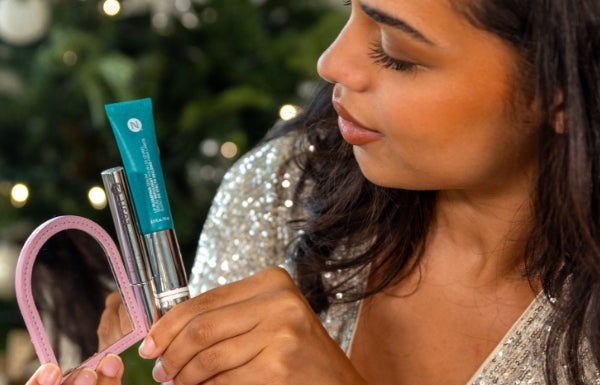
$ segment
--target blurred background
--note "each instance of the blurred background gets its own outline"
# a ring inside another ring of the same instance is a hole
[[[14,298],[14,269],[21,246],[33,229],[51,217],[67,214],[84,216],[96,221],[113,235],[113,225],[103,192],[100,171],[122,164],[112,132],[105,117],[103,104],[149,96],[153,99],[157,136],[175,225],[188,272],[191,266],[197,239],[216,188],[227,168],[258,141],[276,122],[293,117],[310,97],[318,81],[315,65],[320,52],[327,47],[343,24],[346,16],[339,0],[0,0],[0,385],[23,383],[23,379],[36,364],[31,362],[31,348]],[[125,353],[127,364],[125,384],[151,384],[150,363],[139,362],[135,351]]]

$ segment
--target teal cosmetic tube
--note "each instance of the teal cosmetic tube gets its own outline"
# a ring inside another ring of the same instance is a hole
[[[131,193],[136,221],[148,251],[149,270],[151,271],[156,304],[161,315],[177,304],[189,298],[189,292],[181,255],[175,232],[163,175],[156,138],[152,102],[150,98],[106,104],[105,109],[121,155],[126,179]]]

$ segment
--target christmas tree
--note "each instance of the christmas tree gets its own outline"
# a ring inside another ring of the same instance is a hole
[[[341,7],[322,0],[121,0],[0,0],[0,127],[3,138],[0,142],[0,273],[14,262],[14,252],[37,225],[54,216],[68,214],[90,218],[112,233],[113,224],[108,208],[90,205],[88,194],[92,188],[102,186],[100,171],[122,163],[104,112],[105,103],[145,97],[153,98],[157,135],[170,203],[180,244],[187,268],[191,265],[198,236],[213,195],[226,169],[242,154],[254,145],[280,117],[280,111],[291,113],[306,102],[318,81],[315,66],[318,56],[333,39],[346,17]],[[0,283],[0,351],[4,349],[7,332],[23,325],[10,292],[10,283]],[[137,383],[135,370],[129,369],[130,383]]]

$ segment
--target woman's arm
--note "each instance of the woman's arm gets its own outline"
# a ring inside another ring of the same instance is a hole
[[[296,165],[288,161],[297,140],[297,135],[289,135],[268,142],[245,155],[226,174],[214,199],[200,237],[195,262],[190,275],[190,287],[192,294],[196,295],[209,289],[244,278],[269,266],[282,266],[293,274],[293,266],[286,254],[286,248],[294,236],[288,225],[293,207],[293,193],[301,173]]]

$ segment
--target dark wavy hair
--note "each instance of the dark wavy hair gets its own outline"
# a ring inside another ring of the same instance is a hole
[[[32,274],[32,290],[36,308],[45,321],[49,317],[50,323],[45,322],[45,330],[49,337],[56,357],[61,365],[61,340],[67,338],[78,350],[79,356],[68,358],[82,362],[97,353],[99,345],[97,331],[107,296],[117,289],[112,272],[104,250],[94,237],[80,230],[70,229],[59,232],[48,239],[37,256]],[[72,369],[60,365],[63,370]]]
[[[527,278],[541,283],[546,296],[556,298],[551,331],[548,338],[546,371],[549,383],[555,384],[560,361],[566,363],[569,383],[584,384],[583,369],[578,359],[584,339],[588,342],[596,364],[600,364],[600,16],[600,0],[451,0],[451,5],[476,27],[494,34],[516,48],[521,55],[518,88],[521,94],[535,98],[541,114],[539,132],[539,168],[534,198],[535,218],[524,254]],[[433,215],[436,193],[432,191],[408,191],[377,186],[364,179],[353,156],[351,146],[343,141],[337,128],[336,117],[330,102],[332,85],[325,84],[304,114],[281,130],[279,134],[292,130],[301,130],[312,146],[311,151],[296,154],[295,159],[304,171],[296,196],[304,201],[305,217],[292,224],[303,231],[293,248],[300,286],[316,312],[324,311],[336,299],[332,293],[344,290],[344,300],[356,300],[371,295],[404,278],[416,268]],[[336,288],[325,287],[321,279],[322,273],[339,269],[358,273],[368,267],[375,278],[374,286],[366,291],[343,282]],[[341,247],[361,251],[350,259],[332,259],[333,251]]]

